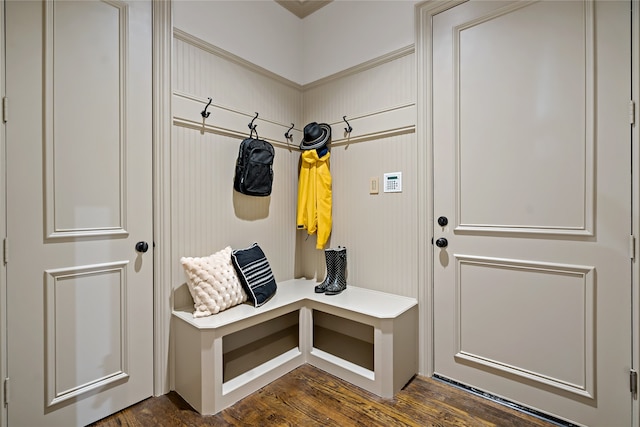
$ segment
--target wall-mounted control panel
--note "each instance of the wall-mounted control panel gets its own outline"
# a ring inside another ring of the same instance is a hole
[[[385,193],[392,192],[402,192],[402,172],[396,172],[392,173],[385,173],[383,181],[383,190]]]

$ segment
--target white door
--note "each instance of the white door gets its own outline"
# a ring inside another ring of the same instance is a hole
[[[151,126],[151,6],[149,1],[6,1],[6,91],[9,102],[6,145],[8,262],[7,267],[8,372],[9,382],[8,426],[83,426],[152,395],[153,379],[152,252],[135,251],[137,241],[152,243]]]
[[[434,241],[444,247],[434,247],[434,319],[435,373],[562,419],[590,426],[631,426],[632,398],[629,387],[631,360],[631,143],[629,118],[630,84],[630,1],[579,2],[575,1],[507,2],[470,1],[433,16],[433,111]],[[448,225],[439,225],[438,217],[447,217]]]

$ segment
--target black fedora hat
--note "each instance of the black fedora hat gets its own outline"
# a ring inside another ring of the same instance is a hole
[[[300,144],[300,149],[305,150],[310,150],[319,148],[325,145],[329,140],[331,136],[331,128],[328,124],[312,122],[308,124],[304,127],[304,137]]]

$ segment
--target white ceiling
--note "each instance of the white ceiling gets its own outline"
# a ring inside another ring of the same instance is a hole
[[[303,18],[318,10],[332,1],[333,0],[274,0],[279,4],[297,16],[302,19]]]

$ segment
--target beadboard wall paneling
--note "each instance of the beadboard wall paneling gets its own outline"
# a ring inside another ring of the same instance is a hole
[[[391,53],[386,56],[327,78],[321,81],[304,86],[304,122],[324,122],[332,124],[340,123],[345,115],[355,129],[355,125],[348,119],[355,117],[363,116],[401,106],[415,105],[416,93],[416,69],[414,48],[411,46]]]
[[[417,298],[417,253],[418,236],[416,232],[417,216],[417,192],[416,181],[417,171],[415,134],[411,133],[360,144],[336,148],[332,166],[336,178],[334,190],[335,210],[338,220],[335,225],[333,242],[349,248],[351,264],[349,272],[355,285],[364,284],[368,288]],[[401,193],[384,193],[381,188],[377,195],[369,195],[369,177],[377,177],[381,186],[385,172],[402,172],[403,186]]]
[[[208,132],[236,138],[241,140],[247,137],[250,131],[248,125],[255,116],[239,111],[220,106],[212,102],[206,109],[210,117],[203,117],[201,113],[208,102],[188,94],[174,92],[172,99],[173,119],[173,124],[182,127],[187,127],[198,130],[202,133]],[[285,125],[258,117],[254,122],[260,138],[266,140],[275,145],[292,150],[296,149],[302,136],[302,131],[295,129],[290,129]],[[292,136],[288,140],[284,137],[287,132]]]
[[[172,257],[176,263],[173,280],[174,287],[184,288],[175,295],[174,306],[192,305],[190,294],[184,292],[185,275],[178,259],[183,256],[207,256],[227,246],[237,249],[247,247],[255,241],[260,244],[268,258],[276,280],[282,281],[293,278],[295,254],[295,200],[297,193],[297,154],[276,147],[274,166],[274,183],[271,197],[251,197],[233,191],[233,180],[240,139],[178,126],[173,126],[172,163]]]
[[[331,123],[333,132],[331,167],[333,182],[333,231],[327,247],[346,246],[348,250],[348,278],[352,285],[409,296],[417,297],[417,215],[415,111],[415,57],[413,47],[406,48],[303,87],[288,81],[179,30],[174,30],[172,177],[172,252],[175,262],[173,286],[181,290],[174,295],[174,306],[191,304],[179,258],[183,256],[206,256],[228,245],[234,248],[246,247],[256,240],[264,248],[277,280],[301,277],[323,279],[326,271],[323,251],[315,249],[316,237],[295,229],[295,222],[300,151],[296,150],[305,124],[313,121]],[[273,194],[268,198],[249,197],[233,192],[232,183],[239,144],[249,131],[247,125],[258,111],[258,133],[276,147]],[[403,172],[403,193],[369,195],[369,178],[376,176],[382,182],[383,172]],[[208,119],[200,116],[209,96],[213,99]],[[352,134],[344,134],[343,115],[354,128]],[[283,133],[295,122],[289,147]]]
[[[333,182],[333,228],[328,247],[346,246],[348,257],[348,283],[352,285],[412,297],[418,297],[417,278],[417,252],[418,236],[416,232],[417,216],[417,189],[415,184],[417,175],[416,140],[414,132],[401,135],[333,148],[331,156],[331,170]],[[369,177],[378,177],[382,187],[382,175],[386,172],[402,172],[403,189],[402,193],[383,193],[381,188],[378,195],[369,194]],[[315,250],[309,242],[314,239],[309,238],[303,247],[306,258],[304,275],[308,277],[315,273],[320,280],[325,276],[324,252]]]
[[[252,117],[259,112],[258,124],[263,119],[289,126],[294,122],[297,129],[302,129],[302,99],[301,86],[269,72],[208,43],[175,29],[174,34],[174,79],[173,86],[174,92],[188,94],[203,100],[205,105],[208,97],[213,98],[213,104],[244,113]],[[245,125],[240,131],[249,130]],[[209,118],[215,120],[215,115]]]
[[[331,143],[333,147],[343,145],[378,139],[396,135],[415,132],[416,110],[414,103],[405,105],[350,118],[345,117],[341,122],[331,124],[332,132],[332,141]],[[351,129],[349,132],[349,125]]]
[[[410,47],[306,86],[304,90],[304,122],[326,122],[332,125],[332,147],[330,164],[333,183],[333,229],[327,247],[346,246],[348,254],[348,284],[413,297],[418,297],[417,220],[417,155],[415,95],[416,81],[414,48]],[[303,263],[296,274],[322,281],[326,271],[324,253],[315,249],[315,237],[308,238],[302,231],[297,238]],[[382,187],[383,174],[389,172],[403,172],[403,192],[369,195],[370,178],[377,177]],[[353,130],[349,135],[343,131],[346,125],[342,117],[346,115]]]
[[[290,132],[295,136],[291,142],[301,139],[302,105],[302,87],[178,29],[174,29],[173,94],[172,103],[173,125],[171,159],[172,180],[171,225],[173,270],[174,306],[191,305],[192,301],[185,285],[185,276],[178,259],[183,256],[207,256],[227,246],[237,249],[258,242],[266,253],[277,281],[291,279],[294,275],[296,254],[295,206],[297,195],[297,160],[299,153],[286,145],[284,134],[293,122],[298,125]],[[248,123],[254,118],[256,111],[259,115],[255,122],[259,136],[270,141],[276,149],[274,164],[274,183],[271,197],[250,197],[233,191],[233,180],[240,141],[249,135]],[[211,97],[213,104],[207,109],[211,116],[205,119],[200,114]]]

